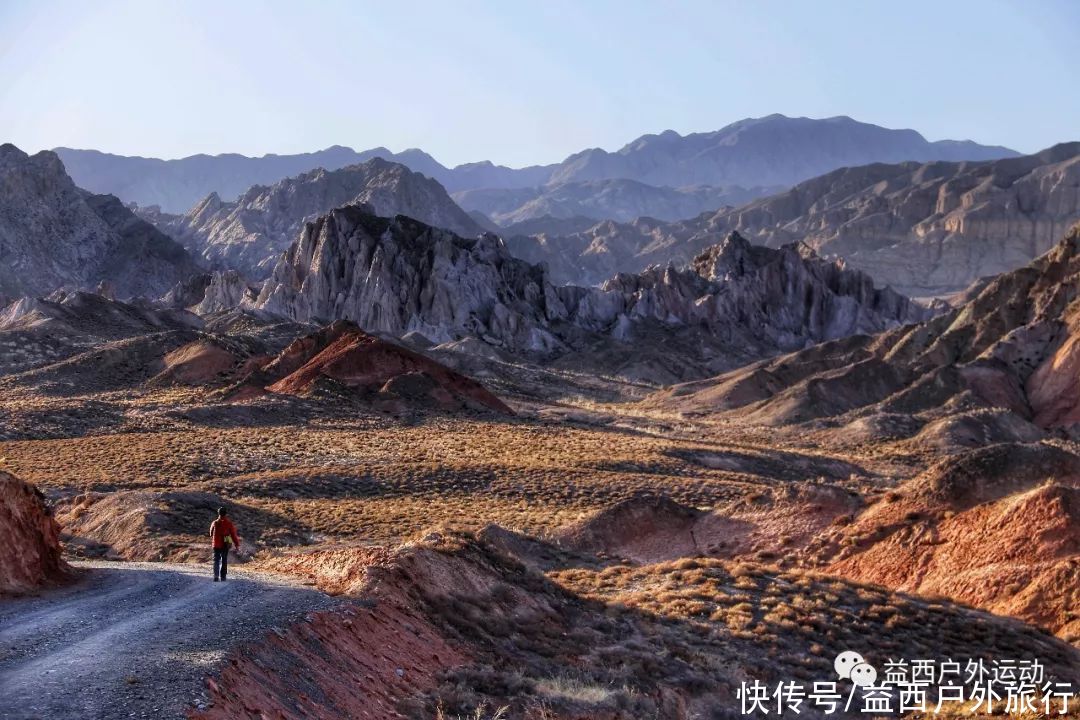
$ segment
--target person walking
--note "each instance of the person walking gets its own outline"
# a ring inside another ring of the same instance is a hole
[[[239,550],[240,542],[235,526],[227,516],[227,508],[221,506],[218,510],[218,518],[211,523],[210,532],[214,553],[213,565],[214,581],[226,581],[227,577],[228,555],[230,548],[234,546]]]

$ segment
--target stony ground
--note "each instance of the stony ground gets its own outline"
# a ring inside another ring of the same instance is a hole
[[[68,588],[0,603],[0,715],[7,720],[88,720],[120,718],[151,718],[161,720],[186,717],[186,709],[205,695],[204,678],[240,643],[256,641],[273,628],[283,629],[311,612],[335,606],[339,602],[310,587],[279,576],[233,568],[227,583],[212,583],[208,565],[79,562],[82,578]]]

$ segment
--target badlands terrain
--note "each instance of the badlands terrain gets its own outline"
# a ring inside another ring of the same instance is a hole
[[[738,711],[734,691],[747,676],[769,682],[826,678],[838,651],[856,646],[880,664],[890,657],[1038,657],[1057,678],[1076,680],[1079,457],[1072,439],[1077,398],[1072,364],[1077,235],[1072,235],[1038,263],[1000,278],[963,306],[920,324],[841,339],[712,378],[668,388],[495,356],[459,360],[473,378],[449,368],[459,350],[412,350],[341,323],[324,328],[263,320],[237,311],[181,323],[177,311],[150,311],[92,295],[68,296],[6,320],[3,342],[20,364],[2,378],[5,470],[42,491],[54,523],[73,570],[44,564],[50,582],[97,573],[81,559],[206,563],[206,525],[218,505],[229,505],[245,541],[232,617],[245,628],[223,666],[210,655],[198,673],[167,671],[185,692],[148,700],[166,670],[138,664],[128,676],[103,676],[132,707],[200,717],[430,717],[504,711],[507,717],[682,717]],[[336,595],[344,604],[326,608],[246,583],[297,582]],[[21,645],[2,668],[16,674],[47,651]],[[268,632],[244,614],[287,617],[295,601],[304,610]],[[201,652],[198,637],[175,638]]]
[[[754,148],[763,129],[782,127],[797,145],[803,131],[879,135],[847,119],[787,124],[772,117],[701,136],[648,136],[616,153],[590,151],[541,169],[453,168],[454,177],[530,175],[529,183],[694,180],[720,186],[790,185],[824,170],[834,171],[738,211],[765,221],[737,222],[730,207],[692,221],[709,229],[673,238],[668,260],[565,283],[574,255],[516,253],[522,246],[559,247],[543,233],[504,239],[450,197],[471,187],[375,157],[320,170],[263,158],[256,186],[165,209],[79,189],[60,160],[112,183],[95,156],[1,150],[0,250],[19,272],[0,277],[0,594],[0,713],[6,718],[666,718],[739,717],[741,684],[831,681],[838,653],[856,649],[881,672],[890,659],[1040,660],[1050,681],[1080,683],[1080,232],[1065,221],[1077,210],[1075,147],[1064,145],[1033,157],[888,131],[892,164],[839,170],[814,155],[774,176]],[[1000,235],[996,264],[919,277],[935,299],[914,301],[835,254],[906,253],[912,243],[979,244],[978,217]],[[227,584],[209,582],[207,526],[224,504],[243,536]],[[180,172],[157,163],[138,164],[149,173]],[[954,293],[985,270],[1000,273]],[[1007,229],[1022,215],[1028,235]]]

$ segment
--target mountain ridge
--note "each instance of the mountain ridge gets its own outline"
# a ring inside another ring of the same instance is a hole
[[[645,378],[658,371],[651,363],[662,363],[664,378],[700,373],[853,333],[876,332],[934,314],[890,290],[876,290],[870,278],[838,262],[821,259],[805,246],[792,245],[777,249],[751,245],[736,233],[698,257],[692,267],[682,270],[654,267],[642,273],[617,275],[598,288],[551,285],[545,267],[513,258],[500,238],[488,233],[470,240],[406,217],[380,218],[355,205],[335,209],[310,223],[279,261],[257,297],[245,306],[300,322],[350,320],[369,332],[401,337],[422,335],[424,344],[452,343],[470,338],[505,352],[550,359],[570,357],[585,347],[586,362],[618,361],[623,372]],[[628,357],[627,346],[637,348],[641,357]]]
[[[31,156],[10,144],[0,145],[0,297],[43,296],[59,289],[74,290],[94,289],[124,297],[161,295],[177,282],[200,270],[194,260],[178,243],[132,213],[113,195],[96,195],[76,186],[56,154],[46,150]]]
[[[842,166],[884,160],[957,159],[957,152],[969,159],[1018,155],[1014,151],[997,146],[984,146],[964,141],[927,141],[915,130],[893,130],[851,120],[796,118],[775,115],[738,121],[716,131],[683,135],[672,131],[638,137],[613,153],[595,147],[574,153],[558,163],[511,168],[486,161],[467,163],[449,168],[415,147],[396,154],[382,147],[359,152],[338,144],[317,152],[292,155],[269,154],[256,158],[235,154],[195,155],[173,160],[125,156],[61,147],[56,150],[79,185],[95,192],[109,192],[141,206],[158,205],[168,212],[182,212],[213,191],[230,200],[254,184],[265,184],[321,166],[331,170],[379,156],[428,174],[452,192],[470,189],[530,187],[576,181],[623,178],[660,186],[682,187],[687,185],[744,186],[789,185]],[[764,149],[786,144],[781,153],[770,158],[761,155]],[[792,154],[791,141],[803,139],[799,153]],[[784,139],[762,143],[762,132]],[[813,133],[825,134],[826,142]],[[875,149],[873,142],[886,143]]]
[[[401,214],[468,236],[483,233],[483,228],[453,202],[439,183],[401,164],[374,157],[363,163],[334,170],[317,169],[267,185],[254,185],[233,202],[224,201],[216,192],[209,194],[181,217],[148,210],[144,216],[175,237],[213,268],[238,270],[252,279],[266,278],[279,254],[286,250],[303,229],[305,223],[337,207],[352,204],[363,204],[377,214],[390,216]]]
[[[1063,143],[1031,155],[992,161],[879,163],[836,170],[801,183],[786,191],[736,208],[724,208],[687,220],[670,223],[640,217],[629,223],[604,222],[582,231],[565,235],[513,236],[507,242],[518,256],[533,262],[548,262],[558,282],[595,284],[617,271],[637,271],[653,263],[686,265],[694,255],[734,230],[755,242],[774,247],[803,240],[824,254],[838,256],[909,295],[952,295],[982,277],[1016,269],[1048,249],[1080,216],[1080,143]]]

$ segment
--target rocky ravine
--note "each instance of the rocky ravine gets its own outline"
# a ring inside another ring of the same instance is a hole
[[[212,267],[238,270],[254,280],[267,277],[280,255],[300,233],[306,223],[336,207],[349,204],[363,204],[379,215],[392,216],[400,213],[466,236],[479,234],[483,229],[451,200],[441,185],[399,164],[375,158],[362,164],[331,171],[320,169],[282,180],[269,187],[257,185],[248,189],[236,202],[226,202],[213,192],[182,216],[172,216],[150,208],[143,215],[182,242]]]
[[[182,247],[148,223],[136,217],[112,195],[93,195],[76,187],[56,155],[45,150],[31,157],[11,144],[0,145],[0,300],[25,295],[43,296],[57,289],[88,289],[103,284],[119,297],[143,296],[156,297],[187,276],[198,271],[195,261]]]
[[[1080,216],[1080,143],[1067,143],[1033,155],[986,162],[947,162],[880,164],[846,168],[806,181],[783,193],[679,223],[664,223],[644,217],[627,224],[608,222],[565,236],[515,237],[507,240],[514,254],[534,262],[548,261],[558,282],[596,283],[614,271],[637,271],[654,262],[688,263],[697,253],[735,229],[752,241],[776,247],[799,239],[826,255],[842,255],[851,265],[911,296],[942,295],[957,292],[981,277],[1012,270],[1046,251]]]
[[[508,351],[550,358],[564,354],[599,338],[609,345],[635,345],[653,337],[681,338],[694,360],[715,368],[859,332],[873,332],[928,317],[929,311],[888,290],[876,290],[868,276],[846,269],[842,262],[821,260],[803,245],[775,249],[752,246],[736,234],[698,257],[687,270],[652,268],[638,275],[617,275],[598,289],[551,285],[544,268],[515,259],[494,234],[468,240],[402,216],[381,219],[353,206],[331,211],[308,227],[280,261],[251,306],[299,321],[348,319],[370,332],[402,337],[415,333],[436,344],[472,337]]]

